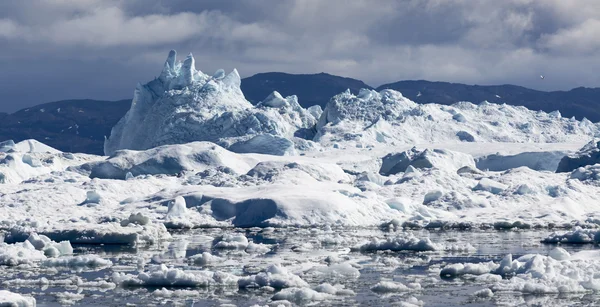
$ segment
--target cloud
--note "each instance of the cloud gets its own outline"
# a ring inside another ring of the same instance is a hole
[[[600,33],[600,1],[524,0],[378,0],[211,0],[195,1],[173,0],[31,0],[0,2],[0,64],[9,74],[0,78],[0,93],[24,104],[39,103],[49,99],[80,97],[115,99],[130,96],[136,81],[145,82],[159,73],[167,51],[173,48],[184,54],[192,51],[197,59],[198,69],[208,72],[221,68],[238,68],[243,76],[266,71],[283,71],[295,73],[327,72],[361,79],[374,86],[403,79],[424,79],[482,84],[511,83],[542,89],[566,89],[577,86],[597,86],[600,80],[593,72],[600,69],[596,56],[600,48],[597,38]],[[45,94],[23,99],[23,92]],[[30,82],[52,78],[52,87],[43,82]],[[73,86],[73,79],[89,80]],[[540,74],[547,75],[543,83],[537,78]]]
[[[561,53],[574,55],[591,54],[598,53],[600,50],[600,42],[597,37],[600,37],[600,20],[596,19],[588,19],[582,23],[566,29],[562,29],[555,33],[543,36],[540,43],[542,47],[543,47],[550,51]]]

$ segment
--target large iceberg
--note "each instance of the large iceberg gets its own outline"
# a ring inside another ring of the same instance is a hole
[[[190,53],[183,62],[176,63],[176,52],[171,50],[159,77],[144,85],[138,84],[130,109],[111,131],[111,135],[105,142],[105,155],[111,155],[120,149],[143,150],[163,145],[186,143],[196,141],[210,141],[241,152],[251,152],[282,155],[294,154],[292,138],[296,134],[311,129],[316,123],[315,110],[305,110],[298,103],[296,95],[284,98],[276,91],[255,107],[246,100],[240,88],[241,80],[236,69],[226,75],[222,69],[211,76],[195,69],[195,59]]]
[[[352,94],[349,90],[333,97],[328,103],[319,119],[314,140],[324,145],[330,144],[351,143],[361,146],[373,146],[385,144],[463,143],[470,142],[486,143],[493,142],[526,143],[558,143],[586,141],[600,134],[599,124],[585,119],[578,121],[573,118],[562,118],[558,112],[547,113],[529,110],[524,107],[495,104],[486,102],[476,105],[469,102],[459,102],[449,106],[434,104],[418,104],[406,98],[399,92],[392,90],[383,90],[379,92],[363,88],[358,95]]]

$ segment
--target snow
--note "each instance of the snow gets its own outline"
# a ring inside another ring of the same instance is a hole
[[[35,298],[29,296],[25,296],[5,290],[0,290],[0,306],[15,307],[36,307],[36,302]]]
[[[119,151],[105,161],[92,163],[90,177],[95,178],[118,179],[125,179],[127,173],[131,173],[133,176],[146,175],[167,174],[174,175],[186,171],[202,171],[209,168],[222,167],[227,167],[238,173],[246,173],[254,164],[252,160],[228,151],[217,145],[207,142],[195,142],[181,145],[167,145],[143,151],[135,151],[127,150]]]

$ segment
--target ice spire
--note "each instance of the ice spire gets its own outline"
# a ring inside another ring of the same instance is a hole
[[[222,79],[222,82],[227,85],[233,87],[237,87],[239,88],[241,84],[241,78],[237,70],[235,69],[231,72]]]
[[[189,85],[192,84],[195,70],[195,61],[193,56],[191,52],[187,57],[183,63],[181,70],[184,78],[185,85]]]
[[[165,64],[167,65],[168,64],[171,69],[174,69],[175,65],[176,58],[177,52],[174,50],[170,50]]]
[[[171,50],[168,55],[167,59],[164,65],[162,73],[161,71],[160,79],[164,82],[171,78],[175,75],[175,66],[176,54],[177,54],[175,50]]]

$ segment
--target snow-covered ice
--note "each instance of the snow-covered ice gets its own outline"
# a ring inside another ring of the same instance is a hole
[[[28,296],[23,296],[17,293],[15,293],[5,290],[0,290],[0,306],[15,307],[36,307],[36,302],[35,298]]]

